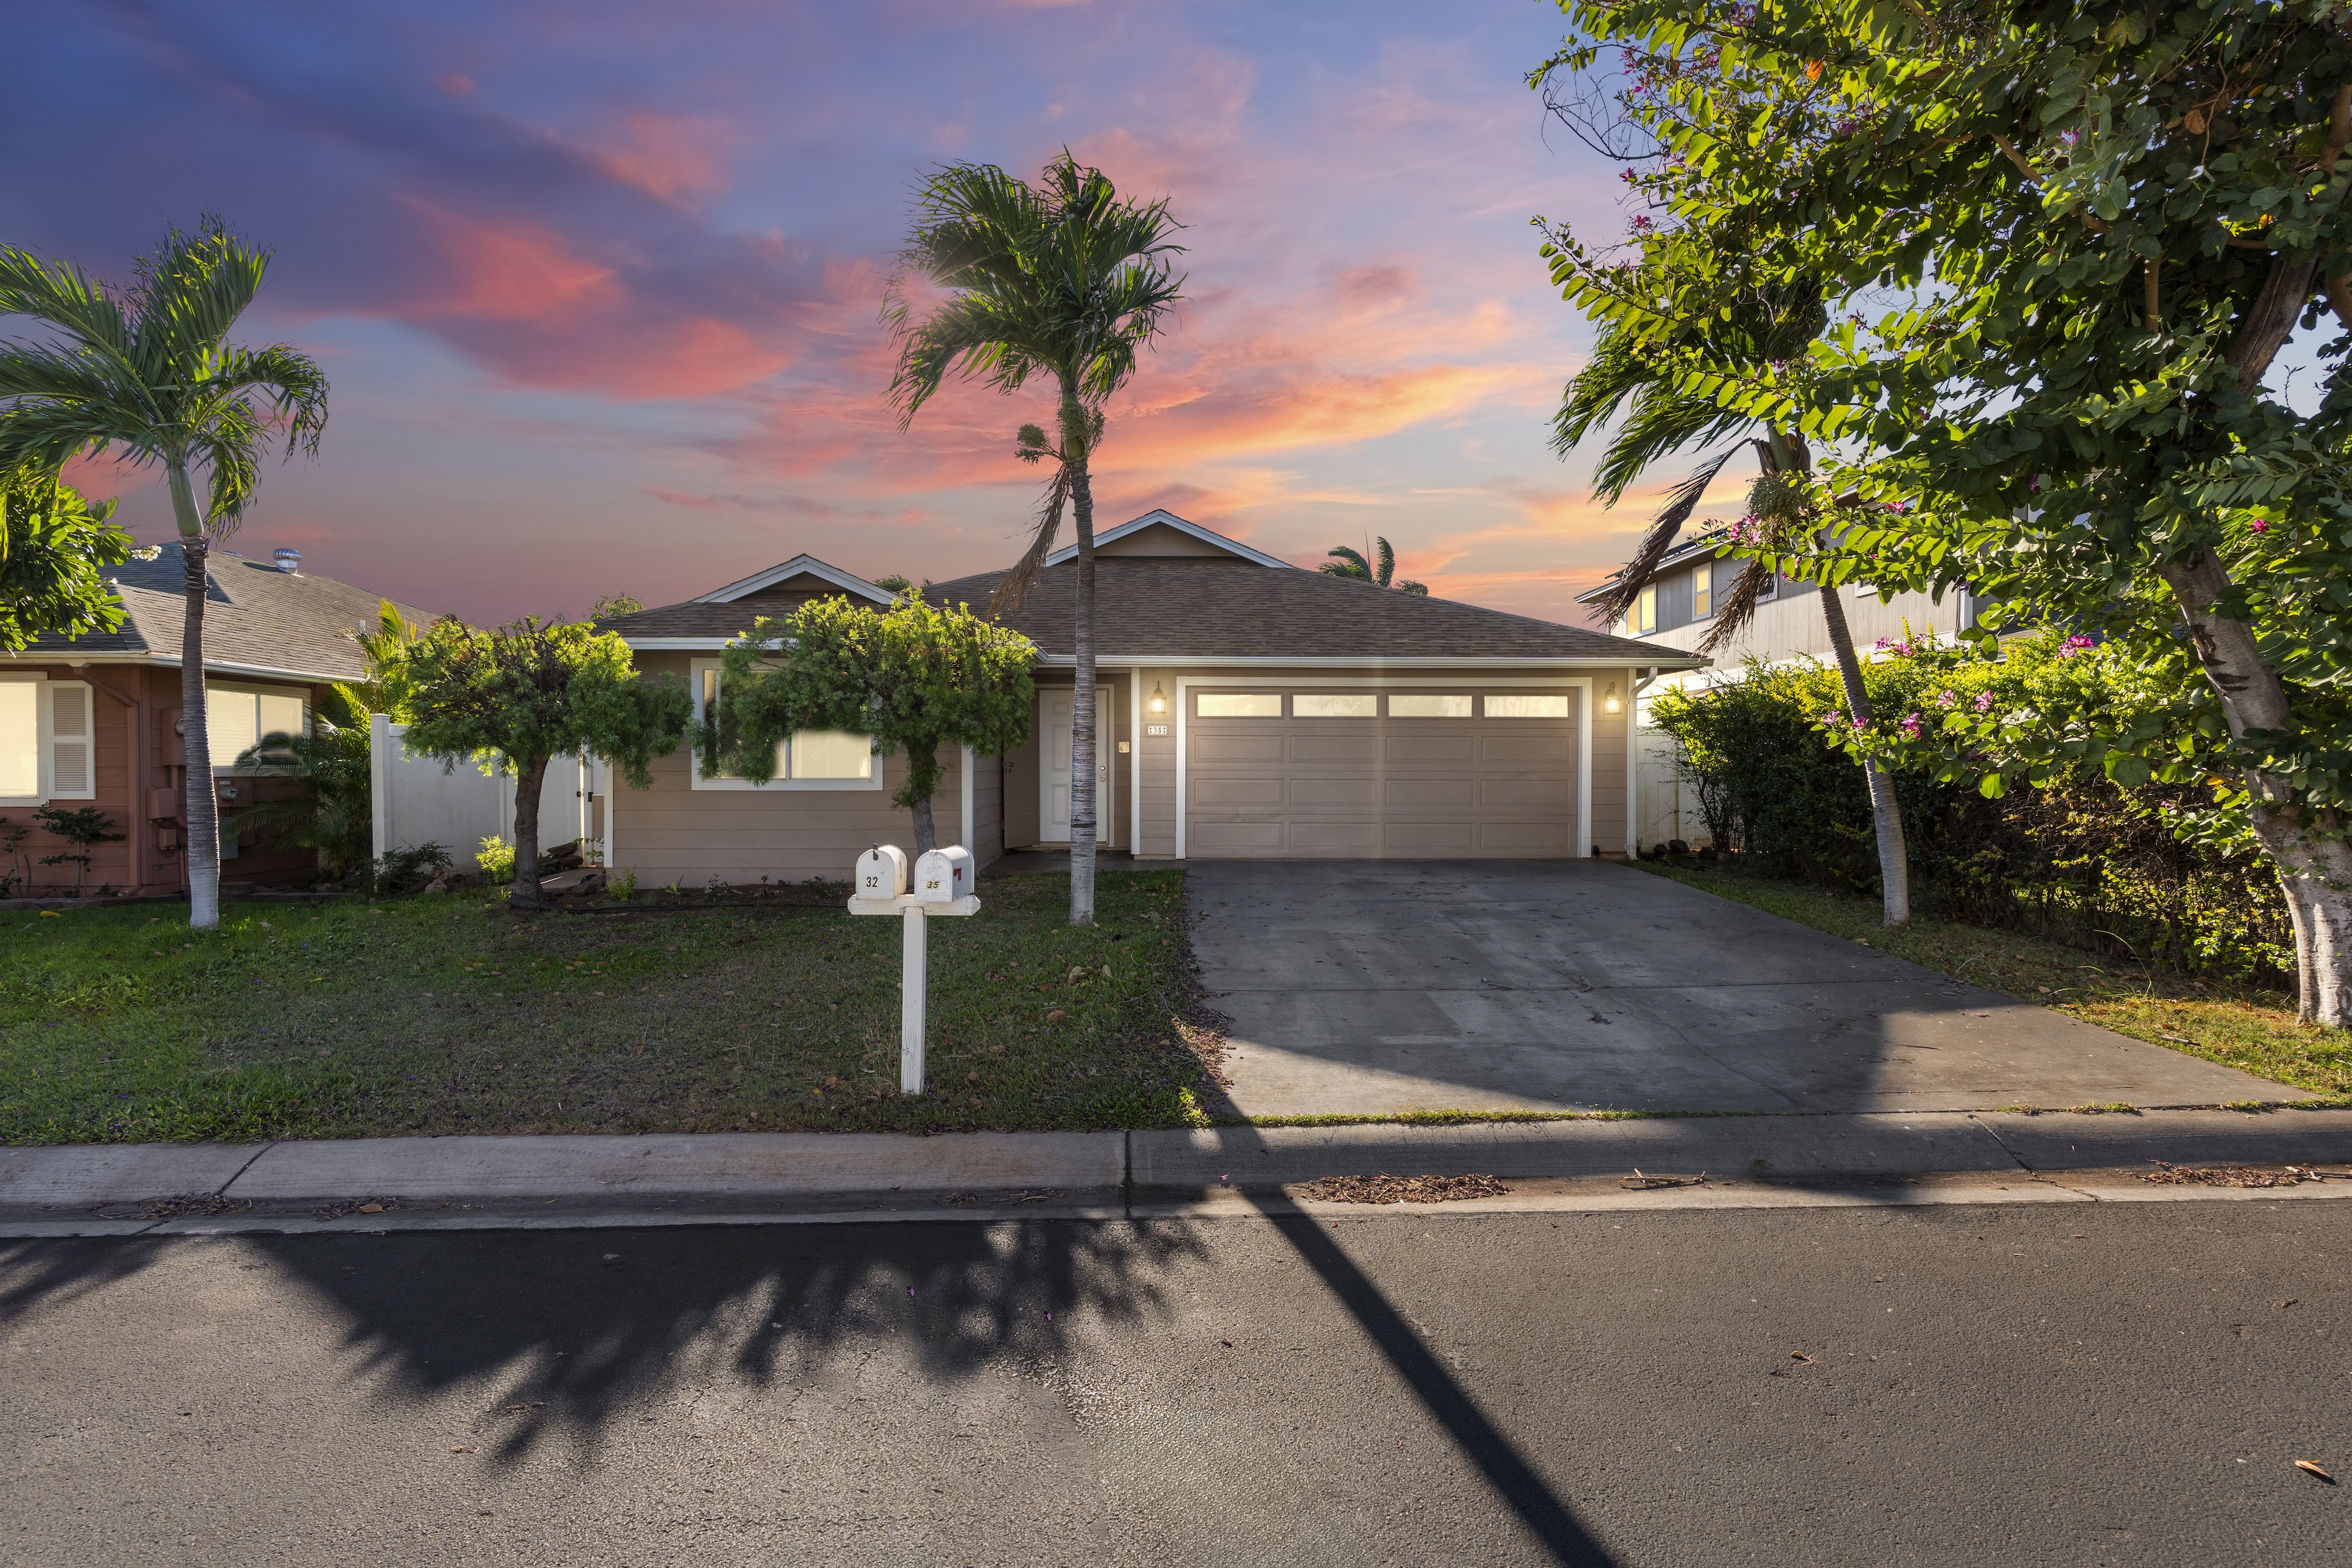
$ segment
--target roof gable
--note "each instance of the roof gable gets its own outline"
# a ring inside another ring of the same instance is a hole
[[[1097,553],[1128,557],[1178,557],[1228,556],[1265,567],[1297,571],[1292,563],[1257,551],[1162,509],[1156,509],[1094,537]],[[1076,546],[1071,544],[1048,555],[1043,564],[1050,568],[1076,558]]]
[[[811,591],[821,591],[822,586],[843,590],[884,605],[894,602],[894,595],[884,588],[804,553],[737,582],[696,596],[688,603],[707,604],[729,603],[771,589],[792,591],[793,578],[803,576],[816,580]]]

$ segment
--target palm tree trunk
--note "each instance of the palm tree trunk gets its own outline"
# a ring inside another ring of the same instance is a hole
[[[1091,521],[1091,493],[1084,410],[1075,398],[1066,395],[1063,411],[1063,437],[1072,470],[1072,497],[1076,535],[1077,575],[1075,611],[1075,679],[1072,745],[1070,871],[1070,925],[1094,924],[1097,836],[1097,684],[1094,635],[1095,554]]]
[[[184,611],[182,651],[182,693],[181,727],[184,758],[184,847],[190,900],[190,927],[198,930],[216,930],[220,921],[218,815],[208,739],[203,623],[207,596],[207,544],[184,463],[174,461],[167,466],[169,487],[184,552]]]
[[[1910,917],[1907,880],[1907,850],[1895,788],[1891,776],[1876,762],[1865,762],[1864,768],[1884,889],[1884,924],[1890,928],[1906,925]],[[1851,717],[1856,726],[1869,726],[1874,717],[1837,587],[1824,583],[1819,590]]]
[[[544,756],[515,762],[514,872],[509,906],[532,910],[545,907],[546,900],[540,883],[540,800],[549,759]]]

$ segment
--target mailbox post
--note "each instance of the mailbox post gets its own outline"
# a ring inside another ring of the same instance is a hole
[[[973,862],[969,851],[958,846],[924,854],[915,864],[914,890],[908,890],[908,865],[904,852],[895,846],[877,846],[857,859],[847,907],[852,915],[898,915],[902,922],[901,1093],[919,1096],[925,1091],[925,1042],[928,918],[972,916],[982,903],[971,891]]]

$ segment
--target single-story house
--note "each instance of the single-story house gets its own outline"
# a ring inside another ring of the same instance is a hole
[[[183,552],[173,542],[139,553],[110,574],[125,616],[119,629],[70,639],[46,636],[15,655],[0,654],[0,830],[32,830],[1,874],[28,871],[33,888],[48,893],[72,888],[76,868],[38,864],[67,847],[33,823],[31,810],[45,805],[100,808],[121,840],[95,845],[86,889],[163,895],[185,889],[182,834],[186,763],[181,738],[181,647],[184,619]],[[236,765],[236,758],[269,732],[310,732],[318,701],[331,684],[364,679],[365,660],[350,633],[377,623],[381,596],[301,571],[299,552],[282,549],[268,563],[217,549],[210,552],[205,632],[208,733],[217,801],[224,816],[292,791],[286,778]],[[250,833],[221,843],[224,885],[302,880],[316,873],[312,851],[262,846]],[[431,616],[403,605],[402,614],[421,624]]]
[[[1157,510],[1098,535],[1096,599],[1102,846],[1137,858],[1550,858],[1625,854],[1633,839],[1630,723],[1637,688],[1662,671],[1697,668],[1702,658],[1587,629],[1374,586],[1304,569]],[[863,738],[810,734],[787,742],[773,783],[703,777],[687,752],[657,763],[651,791],[615,790],[606,805],[607,862],[652,884],[842,877],[870,843],[909,841],[908,815],[887,805],[905,761],[870,756]],[[1075,546],[1049,556],[1039,585],[1007,620],[1039,647],[1033,739],[1006,756],[954,758],[934,805],[942,837],[963,841],[983,866],[1011,849],[1063,847],[1069,841]],[[810,598],[842,595],[885,606],[890,593],[805,554],[688,601],[609,620],[646,671],[680,678],[701,711],[717,692],[721,649],[759,616],[782,616]],[[1001,573],[927,584],[929,599],[982,608]]]

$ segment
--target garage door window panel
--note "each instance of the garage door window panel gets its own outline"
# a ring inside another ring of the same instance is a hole
[[[1570,716],[1570,699],[1566,693],[1512,693],[1488,695],[1484,699],[1485,715],[1488,720],[1564,720]]]
[[[1202,719],[1279,719],[1283,717],[1283,696],[1278,693],[1201,693],[1196,700],[1196,716]]]
[[[1465,694],[1394,693],[1388,698],[1388,715],[1393,719],[1448,719],[1467,720],[1473,717],[1473,698]]]
[[[1316,693],[1299,693],[1291,698],[1294,717],[1304,719],[1373,719],[1378,717],[1378,696],[1369,693],[1325,694]]]

